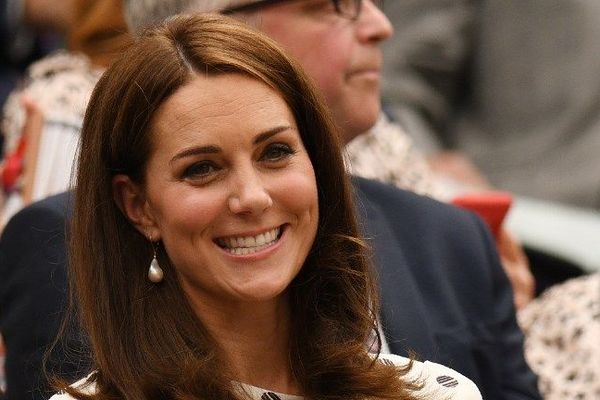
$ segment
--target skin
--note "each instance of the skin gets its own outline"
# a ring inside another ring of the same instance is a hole
[[[382,62],[382,54],[379,45],[393,34],[392,25],[382,12],[369,0],[365,0],[359,19],[354,21],[341,17],[335,13],[331,1],[319,0],[307,0],[286,2],[263,9],[254,13],[253,19],[256,26],[283,46],[302,66],[320,90],[331,110],[345,142],[365,132],[375,124],[381,110],[380,97],[380,73]]]
[[[142,233],[162,242],[197,315],[222,346],[236,370],[239,381],[290,393],[298,392],[287,361],[289,329],[289,303],[286,289],[301,269],[315,238],[318,221],[318,202],[316,181],[311,162],[302,143],[293,115],[280,95],[265,84],[243,75],[226,74],[215,76],[199,76],[175,92],[157,111],[152,124],[152,152],[145,172],[146,184],[141,187],[122,174],[114,178],[114,190],[123,210]],[[224,238],[254,235],[281,226],[283,234],[275,243],[253,254],[235,256],[223,248],[218,242]]]

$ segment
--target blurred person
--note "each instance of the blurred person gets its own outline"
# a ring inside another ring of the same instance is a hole
[[[43,58],[30,66],[21,84],[10,96],[4,108],[2,123],[2,131],[5,139],[4,158],[13,161],[3,165],[2,181],[5,197],[0,223],[2,227],[12,215],[28,203],[66,190],[69,184],[74,156],[84,111],[90,94],[102,71],[109,61],[123,49],[129,41],[122,13],[121,0],[72,0],[61,4],[61,8],[71,7],[69,12],[73,20],[71,26],[63,28],[68,38],[68,51],[60,51]],[[35,102],[46,120],[42,132],[29,132],[25,129],[27,112],[21,103],[24,96]]]
[[[600,83],[597,72],[600,58],[595,51],[600,13],[596,2],[561,0],[552,2],[534,1],[530,2],[482,0],[426,1],[389,2],[386,11],[399,33],[386,47],[386,68],[384,94],[393,114],[406,125],[424,150],[428,152],[437,172],[448,174],[467,185],[494,184],[523,194],[597,210],[600,204],[597,173],[597,154],[600,149],[600,113],[596,112]],[[600,368],[600,347],[596,338],[600,332],[598,308],[600,300],[599,275],[594,274],[565,282],[549,289],[539,298],[519,310],[519,323],[525,332],[525,356],[539,378],[540,391],[546,399],[596,398],[600,396],[597,373]]]
[[[209,398],[214,399],[309,398],[482,399],[476,387],[468,380],[443,366],[392,356],[380,356],[378,343],[372,356],[365,344],[377,331],[378,297],[354,215],[350,187],[334,130],[325,109],[302,73],[273,43],[244,25],[222,17],[197,15],[175,18],[146,33],[107,70],[94,90],[83,125],[74,205],[70,255],[71,285],[89,341],[94,372],[53,399]],[[454,385],[439,384],[442,376]]]
[[[67,45],[71,52],[85,55],[94,66],[108,67],[115,57],[119,55],[130,43],[131,39],[124,19],[122,7],[122,0],[71,0],[74,5],[74,18],[76,22],[71,28],[67,37]]]
[[[3,0],[0,4],[0,39],[4,45],[0,48],[0,107],[3,105],[9,93],[15,86],[29,64],[51,52],[63,46],[65,29],[71,22],[70,4],[71,0],[67,0],[58,4],[45,0]]]
[[[365,236],[373,238],[374,260],[379,272],[383,301],[381,318],[389,351],[405,355],[413,349],[421,358],[450,363],[456,369],[475,380],[487,398],[537,398],[534,376],[525,364],[522,354],[522,337],[515,321],[510,287],[497,260],[493,241],[480,220],[452,207],[371,181],[355,178],[354,185]],[[257,21],[281,21],[281,30],[290,25],[289,39],[308,32],[305,43],[327,43],[331,46],[320,49],[324,61],[332,54],[331,48],[347,49],[350,54],[368,54],[360,57],[372,61],[378,57],[378,44],[391,34],[388,21],[371,2],[347,2],[341,10],[338,2],[318,1],[304,2],[284,1],[276,5],[253,5],[254,9],[232,14]],[[64,228],[64,222],[69,216],[67,194],[33,205],[17,215],[6,228],[2,242],[7,243],[31,230],[47,232],[25,247],[64,249]],[[352,89],[351,93],[364,99],[358,102],[346,102],[359,109],[355,112],[347,107],[339,107],[335,115],[336,123],[357,124],[346,136],[351,137],[364,126],[367,118],[374,124],[379,115],[379,103],[376,73],[357,74],[358,82],[367,81],[367,85],[355,87],[343,78],[346,64],[326,63],[333,66],[330,77],[334,87]],[[156,21],[185,9],[180,2],[129,2],[130,20],[141,26],[150,21]],[[42,275],[48,272],[43,251],[30,252],[23,247],[10,251],[6,245],[4,265],[25,263]],[[15,314],[0,323],[4,328],[12,330],[15,350],[19,345],[17,323],[25,314]],[[11,309],[22,300],[0,296],[4,308]],[[197,2],[192,9],[204,9],[208,6],[225,7],[226,3]],[[22,253],[29,254],[37,261],[23,260]],[[27,281],[27,276],[15,277],[15,281]],[[365,101],[369,105],[362,114],[362,105]],[[40,215],[48,215],[42,224]],[[507,355],[499,361],[499,353]],[[13,358],[14,367],[20,360]],[[348,15],[348,5],[354,11]]]
[[[552,1],[442,0],[408,0],[388,3],[386,12],[400,32],[385,48],[386,55],[384,95],[392,114],[408,126],[423,150],[428,153],[437,171],[446,174],[468,186],[487,184],[525,196],[600,211],[600,184],[597,155],[600,151],[600,86],[598,45],[600,12],[597,1],[561,0]]]
[[[3,105],[8,95],[13,89],[29,64],[62,46],[62,41],[65,29],[71,24],[71,0],[62,1],[58,3],[46,0],[3,0],[0,4],[0,40],[3,44],[0,48],[0,108]]]
[[[4,226],[9,218],[25,204],[65,190],[69,185],[72,164],[84,109],[92,89],[109,60],[127,44],[128,38],[122,13],[120,0],[67,0],[58,2],[45,0],[7,0],[0,5],[0,34],[6,46],[2,47],[2,65],[18,63],[20,69],[10,73],[11,79],[2,78],[2,96],[0,105],[4,105],[1,126],[3,149],[3,161],[0,167],[2,185],[0,227]],[[68,41],[69,52],[55,51],[56,39],[45,32],[57,32]],[[28,46],[32,46],[33,55],[29,55]],[[32,61],[26,72],[21,71]],[[39,38],[37,32],[43,32],[43,37]]]

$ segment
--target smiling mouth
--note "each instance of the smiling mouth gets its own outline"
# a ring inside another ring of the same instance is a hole
[[[283,226],[280,226],[254,236],[246,236],[219,238],[215,241],[217,245],[229,253],[235,255],[244,255],[256,253],[275,244],[281,237],[283,230]]]

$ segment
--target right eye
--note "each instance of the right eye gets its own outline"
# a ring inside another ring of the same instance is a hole
[[[201,161],[192,164],[183,171],[182,176],[185,179],[201,179],[206,178],[220,169],[212,162],[208,161]]]

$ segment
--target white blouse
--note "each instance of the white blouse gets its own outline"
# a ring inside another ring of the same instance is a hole
[[[424,386],[414,394],[418,399],[431,400],[443,399],[448,400],[483,400],[476,385],[470,380],[459,373],[445,366],[427,361],[423,362],[414,361],[411,370],[402,378]],[[239,388],[252,400],[304,400],[305,397],[280,393],[242,383]],[[407,365],[410,360],[404,357],[390,354],[383,354],[378,357],[381,362],[401,367]],[[71,396],[65,393],[60,393],[53,396],[50,400],[75,400]],[[91,394],[94,390],[94,384],[87,387],[85,392]],[[89,376],[73,384],[77,386],[84,384]]]

